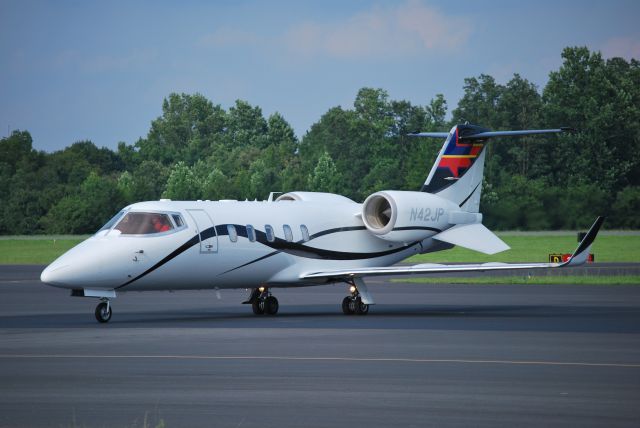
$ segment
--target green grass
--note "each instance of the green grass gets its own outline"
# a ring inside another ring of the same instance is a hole
[[[40,239],[35,239],[32,237],[21,237],[13,239],[4,239],[0,240],[0,264],[46,264],[50,263],[63,253],[82,241],[85,237],[76,237],[74,238],[64,237],[60,239],[53,239],[50,237],[40,237]]]
[[[437,263],[508,262],[547,262],[549,253],[572,253],[577,246],[576,233],[568,233],[560,235],[532,234],[519,234],[497,233],[512,249],[491,256],[458,247],[449,250],[433,253],[413,256],[406,261],[413,263],[433,262]],[[595,262],[640,262],[640,235],[631,234],[627,235],[612,235],[604,234],[597,237],[591,250],[595,257]]]
[[[579,285],[640,285],[640,275],[618,276],[599,276],[577,275],[566,276],[562,275],[558,276],[524,276],[494,277],[470,277],[448,278],[420,277],[413,277],[401,279],[392,279],[391,282],[434,284],[469,284],[516,285],[520,284],[542,285],[556,285],[560,284]]]
[[[497,234],[513,249],[491,256],[458,247],[450,250],[415,256],[406,261],[412,263],[434,262],[439,263],[478,263],[495,261],[502,262],[547,262],[549,253],[571,253],[577,246],[575,233],[568,232],[561,234],[544,234],[501,233]],[[86,238],[86,236],[14,236],[0,238],[0,264],[48,264],[63,253]],[[604,234],[598,236],[592,248],[596,262],[640,262],[640,234]]]

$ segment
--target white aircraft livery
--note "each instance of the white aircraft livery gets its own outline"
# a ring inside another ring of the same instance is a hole
[[[277,314],[279,305],[271,290],[280,287],[298,287],[337,283],[347,284],[349,292],[341,303],[344,314],[366,314],[374,301],[363,279],[368,276],[552,268],[580,265],[586,261],[592,243],[604,219],[599,216],[570,259],[563,263],[545,263],[425,264],[392,266],[412,255],[443,250],[458,246],[493,255],[510,247],[483,225],[479,208],[487,141],[494,137],[565,132],[567,128],[541,130],[493,131],[467,124],[454,126],[449,133],[419,133],[412,136],[446,138],[421,191],[378,191],[359,204],[341,195],[313,192],[289,192],[265,201],[177,201],[165,200],[135,203],[120,211],[94,235],[62,255],[42,272],[41,279],[45,284],[71,290],[71,295],[101,299],[94,313],[99,322],[108,322],[112,314],[111,300],[119,293],[130,291],[246,288],[252,290],[245,304],[251,304],[254,314]]]

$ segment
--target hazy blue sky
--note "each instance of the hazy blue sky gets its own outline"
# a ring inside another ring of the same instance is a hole
[[[0,136],[6,136],[9,128],[30,130],[36,148],[50,151],[60,149],[76,141],[87,139],[100,146],[115,147],[119,141],[131,143],[146,135],[151,121],[161,114],[162,99],[172,92],[200,93],[226,109],[239,98],[261,107],[266,117],[277,110],[289,121],[300,138],[329,108],[338,105],[350,107],[359,88],[366,86],[385,88],[393,99],[406,99],[416,104],[425,104],[438,93],[443,93],[452,110],[462,94],[463,78],[488,73],[504,84],[515,72],[543,87],[550,71],[559,68],[561,51],[565,46],[585,45],[610,57],[640,58],[640,2],[634,1],[473,1],[404,0],[400,1],[185,1],[181,2],[53,1],[45,2],[0,0]]]

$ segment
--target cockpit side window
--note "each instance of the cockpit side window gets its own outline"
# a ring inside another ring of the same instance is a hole
[[[119,231],[123,234],[143,235],[161,233],[169,231],[174,228],[167,214],[157,213],[133,212],[128,212],[122,219],[114,229]]]
[[[174,221],[177,228],[181,228],[184,224],[184,223],[181,216],[178,214],[173,214],[172,217]]]

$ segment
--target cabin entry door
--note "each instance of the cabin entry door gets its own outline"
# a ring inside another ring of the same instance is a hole
[[[201,209],[192,209],[187,210],[194,222],[196,226],[200,241],[200,254],[212,254],[218,252],[218,245],[217,236],[214,224],[207,212]]]

